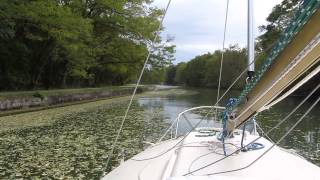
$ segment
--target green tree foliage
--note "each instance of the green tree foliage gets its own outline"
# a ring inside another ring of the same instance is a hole
[[[149,49],[152,53],[149,65],[159,67],[169,65],[173,59],[174,47],[158,38],[156,44],[150,44],[158,32],[156,32],[160,22],[160,18],[163,14],[162,10],[150,7],[151,0],[35,0],[1,0],[0,5],[0,90],[7,89],[19,89],[46,88],[72,86],[110,84],[121,84],[129,82],[137,77],[137,73],[141,68]]]
[[[180,63],[176,66],[176,71],[174,79],[175,84],[186,84],[186,80],[187,70],[186,72],[187,63],[182,62]]]
[[[256,69],[260,69],[259,68],[267,57],[271,50],[273,46],[280,37],[281,34],[289,24],[300,5],[302,1],[303,0],[283,0],[282,2],[274,7],[272,11],[266,19],[267,23],[266,25],[263,25],[259,27],[262,34],[257,38],[257,42],[256,51],[258,55],[257,58],[255,65],[256,63]]]
[[[283,0],[282,2],[274,7],[272,11],[269,15],[266,20],[268,24],[260,26],[260,31],[265,32],[260,36],[258,38],[258,47],[260,51],[264,51],[268,53],[271,49],[271,48],[274,44],[279,38],[281,34],[289,24],[294,16],[295,13],[302,1],[303,0]]]
[[[219,71],[221,58],[221,51],[216,51],[212,54],[210,53],[199,56],[186,63],[180,63],[174,68],[176,69],[174,82],[171,81],[172,67],[168,70],[167,79],[166,83],[173,84],[183,84],[188,86],[205,87],[210,87],[217,88],[218,86]],[[290,22],[301,2],[301,0],[285,0],[280,4],[275,6],[270,14],[267,18],[267,24],[259,27],[263,34],[257,38],[256,58],[258,58],[256,62],[256,68],[259,68],[268,55],[269,52],[272,46],[280,36],[282,32]],[[246,57],[246,50],[239,48],[236,46],[232,46],[225,50],[222,75],[221,88],[227,88],[247,66]],[[240,89],[244,87],[245,80],[245,76],[234,86]]]
[[[264,33],[258,37],[258,44],[257,48],[259,55],[256,65],[258,69],[260,66],[267,57],[271,49],[274,44],[280,37],[281,33],[283,33],[286,28],[293,19],[296,12],[303,4],[303,0],[283,0],[282,2],[274,7],[272,11],[267,18],[267,25],[260,26],[260,30]],[[296,93],[300,95],[305,95],[309,92],[316,87],[319,81],[320,73],[319,73],[305,85],[299,89]]]
[[[165,68],[149,68],[145,70],[144,75],[142,78],[142,83],[145,84],[161,84],[165,82],[165,77],[166,75]]]
[[[220,69],[221,55],[221,51],[215,51],[213,54],[209,53],[196,57],[190,61],[186,63],[179,63],[178,65],[167,68],[167,76],[166,82],[169,84],[183,84],[188,86],[199,87],[204,87],[217,88]],[[231,84],[247,66],[246,59],[246,50],[235,46],[231,46],[225,50],[224,55],[223,68],[222,75],[221,88],[228,88]],[[245,76],[236,84],[235,88],[243,88],[245,81]]]
[[[175,79],[176,75],[177,67],[173,65],[170,66],[166,68],[165,83],[168,84],[175,85],[176,83]]]
[[[199,87],[207,87],[218,88],[218,82],[219,72],[221,57],[221,51],[215,51],[214,54],[210,53],[198,56],[188,62],[179,63],[178,65],[167,68],[166,83],[171,84],[176,84]],[[289,24],[297,10],[302,4],[302,0],[283,0],[280,4],[275,6],[270,14],[267,18],[267,24],[260,27],[260,29],[263,33],[257,38],[256,55],[257,59],[255,65],[257,70],[268,56],[268,55],[273,45],[279,38],[281,34]],[[226,89],[230,85],[247,66],[246,57],[247,57],[245,49],[238,48],[237,46],[232,46],[225,50],[222,76],[221,87]],[[298,91],[298,94],[302,94],[302,95],[311,90],[317,85],[320,74],[319,74],[311,80],[311,81]],[[236,85],[235,87],[241,89],[245,86],[245,75]]]

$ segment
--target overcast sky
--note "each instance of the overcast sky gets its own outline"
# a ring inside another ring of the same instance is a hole
[[[223,32],[226,4],[227,0],[172,0],[172,2],[164,23],[165,30],[162,35],[163,37],[172,36],[175,38],[173,42],[176,46],[176,59],[175,64],[182,61],[187,61],[198,55],[208,52],[212,52],[217,49],[222,49]],[[247,0],[230,0],[229,9],[229,13],[226,38],[226,46],[233,44],[238,44],[243,47],[246,45],[247,27]],[[265,20],[275,5],[281,3],[282,0],[254,0],[254,18],[255,36],[258,36],[260,33],[258,29],[260,25],[266,24]],[[155,0],[154,5],[158,7],[164,8],[169,0]]]

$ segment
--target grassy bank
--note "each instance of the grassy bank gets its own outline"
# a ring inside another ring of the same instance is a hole
[[[43,96],[41,97],[54,96],[59,96],[71,94],[91,93],[98,92],[102,92],[112,90],[125,89],[134,87],[132,86],[103,86],[105,87],[89,88],[80,88],[64,89],[60,89],[42,90],[22,91],[2,92],[0,92],[0,100],[11,99],[15,98],[32,97],[36,97]]]
[[[112,86],[108,87],[94,88],[70,89],[46,90],[40,91],[33,91],[11,92],[4,92],[0,93],[0,116],[4,116],[22,113],[35,111],[66,106],[78,104],[91,102],[103,99],[109,99],[115,97],[130,95],[134,88],[134,86]],[[139,86],[137,93],[150,90],[154,88],[154,86]]]

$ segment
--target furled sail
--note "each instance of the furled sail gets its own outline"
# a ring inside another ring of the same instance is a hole
[[[286,91],[309,70],[319,70],[320,54],[320,1],[314,0],[310,0],[305,3],[296,16],[294,20],[290,25],[274,47],[270,55],[260,70],[256,74],[250,83],[246,86],[239,99],[234,109],[236,117],[230,118],[227,122],[227,128],[229,132],[238,127],[257,113],[265,109],[266,106],[271,103],[280,95]]]

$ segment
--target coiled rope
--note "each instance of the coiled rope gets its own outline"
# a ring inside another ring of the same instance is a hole
[[[294,128],[298,126],[302,121],[310,112],[319,102],[320,101],[320,97],[318,97],[318,98],[311,106],[295,124],[280,138],[277,142],[273,143],[271,147],[270,147],[264,152],[249,164],[243,167],[231,170],[218,172],[214,173],[206,174],[206,176],[220,174],[228,173],[233,172],[239,171],[245,169],[249,167],[255,163],[259,160],[277,145],[291,133],[294,129]]]
[[[272,128],[265,133],[266,134],[268,135],[282,124],[288,120],[291,115],[297,111],[315,92],[320,88],[320,84],[318,84],[316,88],[311,92],[308,95],[308,96],[303,99],[298,106],[297,106],[283,119],[279,122]],[[183,175],[184,176],[190,175],[196,172],[211,166],[221,161],[226,159],[242,150],[251,144],[252,144],[263,137],[264,136],[260,136],[249,143],[240,149],[235,151],[228,155],[213,162],[201,167]],[[311,111],[314,106],[310,106],[312,107],[308,109],[311,110],[306,112],[309,112],[301,117],[298,121],[300,121]],[[290,133],[285,133],[287,134],[286,136]],[[316,102],[318,102],[317,100]],[[215,174],[214,172],[213,174]],[[319,101],[319,98],[318,99]]]

